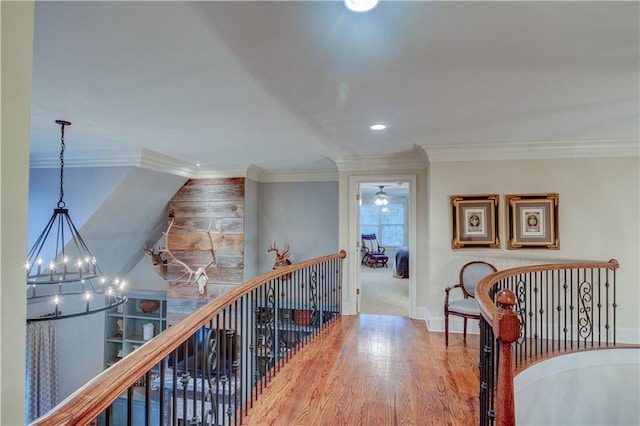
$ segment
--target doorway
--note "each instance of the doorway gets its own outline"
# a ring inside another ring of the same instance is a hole
[[[350,263],[350,276],[356,284],[355,293],[356,313],[396,315],[415,317],[416,307],[416,288],[415,265],[409,259],[410,253],[415,253],[416,217],[415,175],[378,175],[374,176],[350,176],[350,200],[355,200],[350,207],[350,246],[356,248],[352,256],[358,260]],[[388,257],[387,268],[380,264],[374,268],[362,264],[363,251],[361,245],[361,233],[375,233],[380,245],[385,247],[385,253]],[[396,251],[405,251],[408,265],[408,277],[406,271],[399,271],[396,262]],[[374,204],[378,199],[386,199],[385,203]]]

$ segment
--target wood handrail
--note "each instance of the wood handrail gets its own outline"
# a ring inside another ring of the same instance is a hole
[[[619,265],[618,260],[612,259],[607,262],[589,262],[548,264],[532,265],[512,268],[496,272],[482,279],[477,286],[475,292],[475,296],[479,306],[481,315],[493,328],[494,324],[494,316],[498,313],[498,309],[489,295],[490,289],[503,279],[524,273],[528,273],[544,271],[591,268],[618,269]]]
[[[320,257],[277,269],[259,276],[231,290],[212,300],[186,318],[178,322],[148,341],[138,349],[104,371],[76,391],[47,413],[30,424],[32,426],[51,426],[84,425],[88,424],[107,408],[140,377],[149,371],[183,343],[211,318],[224,310],[230,304],[248,294],[265,283],[319,263],[346,258],[346,251],[342,249],[339,253]]]

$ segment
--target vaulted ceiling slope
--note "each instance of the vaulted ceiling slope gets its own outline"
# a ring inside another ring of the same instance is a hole
[[[36,2],[31,134],[32,165],[55,165],[58,147],[56,119],[72,120],[67,139],[69,161],[137,165],[149,158],[187,168],[199,163],[206,169],[253,165],[264,170],[335,170],[343,159],[411,153],[419,146],[433,159],[495,158],[500,152],[522,157],[580,155],[604,151],[611,155],[638,155],[640,33],[639,2],[407,2],[383,0],[371,13],[358,14],[346,10],[341,1],[81,2]],[[389,125],[385,131],[373,132],[368,127],[377,121]]]
[[[65,171],[65,204],[74,223],[92,253],[98,260],[100,267],[105,274],[112,277],[124,277],[143,257],[143,245],[148,242],[153,246],[162,236],[162,232],[167,228],[167,203],[187,180],[175,175],[137,167],[122,167],[117,172],[109,173],[106,168],[73,168]],[[47,222],[58,199],[56,195],[57,170],[48,170],[40,169],[30,174],[29,248],[34,243]]]

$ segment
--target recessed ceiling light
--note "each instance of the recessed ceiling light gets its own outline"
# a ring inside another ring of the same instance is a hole
[[[372,9],[377,5],[379,0],[344,0],[345,6],[350,10],[356,12],[364,12],[368,11]]]
[[[386,129],[387,126],[383,124],[375,124],[370,126],[370,129],[375,130],[382,130]]]

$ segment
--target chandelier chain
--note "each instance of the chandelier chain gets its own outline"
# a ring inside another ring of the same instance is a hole
[[[61,208],[65,207],[65,202],[63,201],[64,193],[63,185],[64,173],[64,152],[66,147],[64,140],[64,131],[66,123],[64,122],[60,122],[61,128],[61,140],[60,163],[60,197],[56,207]]]

